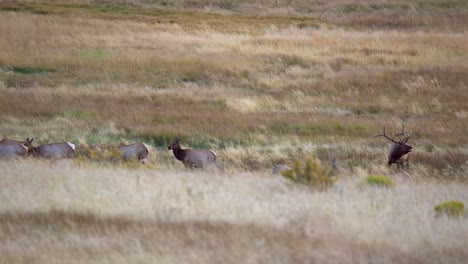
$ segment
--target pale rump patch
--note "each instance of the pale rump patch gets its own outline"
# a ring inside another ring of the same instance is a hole
[[[24,148],[25,152],[24,156],[25,155],[26,157],[28,153],[28,147],[23,144],[20,145]]]
[[[144,147],[145,147],[149,154],[150,151],[150,149],[149,145],[148,145],[144,143],[142,143]]]
[[[67,142],[66,142],[73,150],[74,152],[75,150],[75,145],[73,143]]]
[[[212,152],[215,156],[216,158],[217,156],[216,152],[215,152],[211,150],[209,151]]]

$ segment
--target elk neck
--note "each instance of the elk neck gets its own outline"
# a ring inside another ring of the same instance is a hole
[[[175,157],[179,160],[182,161],[184,160],[187,154],[186,155],[187,150],[185,149],[181,149],[180,146],[178,146],[172,149]]]
[[[34,156],[32,157],[37,157],[39,152],[39,147],[32,147],[30,148],[29,148],[27,152],[29,153],[27,154],[31,154]]]

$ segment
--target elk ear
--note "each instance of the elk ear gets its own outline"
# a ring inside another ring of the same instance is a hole
[[[181,140],[181,138],[177,137],[179,138],[176,138],[174,142],[177,143],[179,143]]]
[[[33,139],[32,137],[29,141],[29,143],[32,143]]]

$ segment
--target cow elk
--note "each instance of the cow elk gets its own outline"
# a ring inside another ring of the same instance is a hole
[[[388,155],[388,166],[391,166],[391,164],[396,163],[398,169],[404,168],[405,163],[406,161],[406,168],[410,167],[409,166],[409,155],[412,150],[412,146],[408,145],[407,143],[411,135],[406,134],[404,130],[404,126],[402,126],[402,133],[398,134],[393,134],[393,138],[387,136],[385,126],[382,134],[377,135],[373,138],[382,136],[389,140],[393,143],[390,148]],[[396,141],[393,139],[397,136],[404,136],[400,141]]]
[[[140,162],[144,164],[148,162],[148,156],[150,151],[150,147],[147,144],[143,143],[136,143],[132,144],[126,145],[121,145],[117,146],[121,154],[122,159],[127,160],[129,160],[133,158],[137,158]]]
[[[185,167],[190,169],[197,168],[205,168],[205,166],[210,167],[214,166],[219,168],[220,170],[224,170],[224,165],[221,163],[216,161],[217,156],[216,153],[210,150],[185,149],[182,149],[179,144],[181,139],[177,138],[168,146],[168,149],[173,151],[174,156],[183,163]]]
[[[9,158],[19,156],[26,156],[31,148],[32,148],[32,143],[33,139],[28,138],[24,141],[20,141],[12,140],[7,138],[3,138],[0,142],[0,158]]]
[[[72,143],[68,142],[64,142],[62,143],[56,143],[44,144],[37,147],[34,147],[30,148],[29,152],[35,157],[39,157],[49,159],[64,159],[62,158],[74,159],[75,157],[75,145]]]

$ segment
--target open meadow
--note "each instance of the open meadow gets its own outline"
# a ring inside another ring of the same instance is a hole
[[[77,144],[76,159],[60,161],[39,160],[29,157],[0,161],[0,262],[79,263],[85,262],[142,263],[297,263],[466,263],[468,259],[468,212],[457,218],[436,215],[434,207],[446,201],[457,200],[468,206],[468,2],[459,0],[383,1],[248,0],[232,1],[223,0],[129,1],[46,0],[42,1],[0,1],[0,136],[19,140],[34,137],[33,145],[67,141]],[[334,186],[322,191],[299,184],[270,172],[273,164],[291,164],[314,156],[325,167],[334,162]],[[225,166],[226,174],[186,170],[167,147],[175,137],[182,137],[181,147],[214,150]],[[151,147],[149,163],[119,162],[90,155],[89,146],[117,145],[122,142],[144,142]],[[409,168],[402,171],[387,166],[388,139],[374,137],[386,127],[388,132],[400,133],[402,124],[411,135],[408,143],[413,147]],[[394,186],[386,188],[365,184],[368,175],[386,175],[393,180]]]

